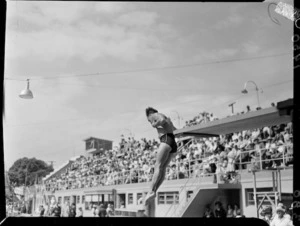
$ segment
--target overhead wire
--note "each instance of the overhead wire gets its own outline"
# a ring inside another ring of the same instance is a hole
[[[62,119],[49,122],[42,122],[22,124],[16,125],[12,125],[4,124],[4,126],[12,127],[27,126],[36,126],[49,124],[65,122],[73,122],[78,120],[81,121],[91,120],[91,118],[87,119],[88,118],[73,118],[71,119]],[[246,95],[243,95],[243,94],[233,98],[231,98],[224,102],[215,104],[207,107],[204,107],[203,110],[207,111],[212,109],[218,106],[224,105],[230,102],[235,101]],[[294,80],[287,80],[285,81],[284,81],[273,84],[263,87],[264,89],[275,86],[291,82]],[[192,101],[186,101],[176,104],[176,106],[186,105],[187,104],[200,102],[202,100],[196,100]],[[125,111],[127,112],[122,112],[119,114],[130,113],[134,113],[139,111]],[[231,94],[236,94],[236,92],[235,92]],[[187,115],[191,115],[193,114],[189,114]],[[129,125],[134,125],[132,124],[131,124]]]
[[[252,57],[236,59],[220,60],[213,61],[209,62],[205,62],[192,64],[180,65],[167,66],[163,67],[155,67],[151,68],[137,69],[111,72],[99,72],[87,74],[70,75],[64,76],[57,76],[35,77],[27,78],[31,80],[54,79],[58,78],[60,79],[78,77],[96,76],[103,75],[120,74],[129,73],[142,72],[160,70],[171,69],[182,68],[199,66],[215,64],[226,63],[236,62],[252,60],[267,58],[274,57],[289,55],[293,54],[289,52],[290,53],[282,53],[269,55]],[[20,79],[9,77],[4,77],[4,79],[13,80],[25,81],[24,79]]]

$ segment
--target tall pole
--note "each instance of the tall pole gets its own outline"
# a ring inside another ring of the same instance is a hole
[[[254,200],[255,206],[257,217],[258,218],[259,218],[258,209],[257,202],[256,187],[256,178],[255,171],[252,171],[253,175],[254,190]]]
[[[237,102],[234,102],[228,105],[228,106],[232,108],[232,114],[234,114],[234,104]]]
[[[259,91],[257,87],[256,86],[257,99],[259,109],[260,107],[259,95]]]

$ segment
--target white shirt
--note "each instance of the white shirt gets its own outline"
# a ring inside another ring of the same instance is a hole
[[[277,217],[275,217],[272,221],[270,225],[271,226],[293,226],[293,222],[287,217],[284,217],[280,219]]]

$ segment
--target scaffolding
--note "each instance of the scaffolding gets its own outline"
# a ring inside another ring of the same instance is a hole
[[[257,215],[258,219],[259,217],[259,211],[262,207],[262,206],[265,201],[269,201],[269,202],[274,210],[277,207],[278,203],[281,199],[282,188],[281,187],[281,173],[280,171],[284,168],[275,168],[277,169],[262,170],[264,171],[268,171],[272,173],[272,191],[257,192],[256,176],[256,172],[258,172],[258,170],[252,170],[253,178],[254,197],[254,201]],[[274,201],[271,199],[274,198]]]

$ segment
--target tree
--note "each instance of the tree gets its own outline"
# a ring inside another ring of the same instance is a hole
[[[9,169],[8,173],[9,179],[12,183],[16,183],[16,186],[20,186],[25,184],[26,182],[26,186],[33,185],[38,178],[44,177],[54,170],[52,166],[47,164],[44,161],[33,158],[29,159],[25,157],[15,161],[11,168]]]

